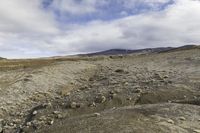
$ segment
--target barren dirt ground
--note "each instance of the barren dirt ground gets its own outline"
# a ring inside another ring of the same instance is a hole
[[[4,60],[0,61],[0,133],[55,133],[200,133],[200,48],[196,47],[189,50],[177,50],[172,52],[168,52],[147,54],[136,54],[120,56],[84,57],[72,57],[75,59],[70,59],[62,57],[56,59],[54,58],[38,62],[24,60],[22,61],[12,61]]]

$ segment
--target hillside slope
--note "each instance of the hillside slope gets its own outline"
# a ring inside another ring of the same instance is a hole
[[[139,54],[132,54],[124,56],[111,56],[85,57],[78,56],[74,57],[66,58],[59,57],[46,60],[15,60],[0,62],[1,70],[0,94],[1,98],[0,119],[0,132],[10,133],[15,132],[20,133],[24,132],[29,133],[89,133],[87,132],[96,133],[101,132],[119,133],[123,132],[146,133],[147,129],[149,133],[167,133],[171,132],[176,133],[189,133],[194,132],[198,133],[200,129],[200,50],[197,46],[193,48],[177,50],[160,53]]]

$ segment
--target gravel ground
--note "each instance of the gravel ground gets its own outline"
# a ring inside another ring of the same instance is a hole
[[[57,62],[51,65],[39,68],[18,70],[2,71],[0,75],[0,97],[0,119],[0,132],[7,133],[15,132],[20,133],[24,132],[29,133],[85,133],[106,133],[110,132],[129,133],[133,132],[136,133],[167,133],[171,132],[176,133],[200,133],[200,49],[195,48],[188,50],[183,50],[163,53],[141,54],[136,54],[120,56],[108,56],[100,58],[93,57],[89,60],[63,61],[58,60]]]

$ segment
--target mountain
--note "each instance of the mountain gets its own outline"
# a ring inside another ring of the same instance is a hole
[[[84,54],[79,54],[82,56],[92,56],[107,55],[123,55],[137,53],[155,53],[170,52],[182,50],[187,50],[197,48],[199,48],[199,46],[195,45],[184,45],[186,46],[176,47],[164,47],[152,48],[138,49],[134,50],[126,49],[113,49],[97,52],[90,53]]]
[[[85,54],[81,54],[87,56],[91,56],[106,55],[122,55],[136,53],[156,53],[164,51],[172,50],[174,48],[172,47],[160,47],[158,48],[153,48],[139,49],[135,50],[125,49],[112,49],[104,51],[97,52]]]
[[[0,60],[3,60],[7,58],[0,57]]]
[[[198,49],[200,49],[200,46],[196,45],[184,45],[184,46],[173,48],[168,50],[162,51],[159,53],[166,52],[172,52],[184,50]]]

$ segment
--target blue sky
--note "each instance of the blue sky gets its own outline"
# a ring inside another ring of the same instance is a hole
[[[56,0],[43,0],[43,5],[44,9],[49,10],[51,10],[54,14],[56,19],[60,22],[65,24],[72,23],[76,23],[81,24],[96,20],[109,21],[111,21],[115,19],[120,19],[120,18],[129,16],[133,15],[137,15],[143,13],[155,11],[159,11],[163,10],[170,5],[174,3],[174,1],[172,0],[165,0],[161,2],[160,1],[156,2],[148,2],[137,0],[139,1],[133,0],[103,0],[99,2],[94,3],[94,5],[93,5],[95,9],[90,12],[91,11],[81,12],[77,12],[75,13],[68,11],[60,9],[60,6],[56,7],[54,5],[54,1]],[[74,0],[73,4],[75,5],[82,4],[83,0]],[[90,0],[88,2],[89,5],[90,1]],[[81,7],[84,8],[84,7],[85,6]]]
[[[114,48],[135,49],[152,47],[179,46],[189,44],[199,44],[200,40],[200,0],[31,0],[14,0],[10,1],[6,0],[2,0],[0,6],[0,56],[11,58],[27,58],[49,56],[66,55],[91,52],[105,50]]]

